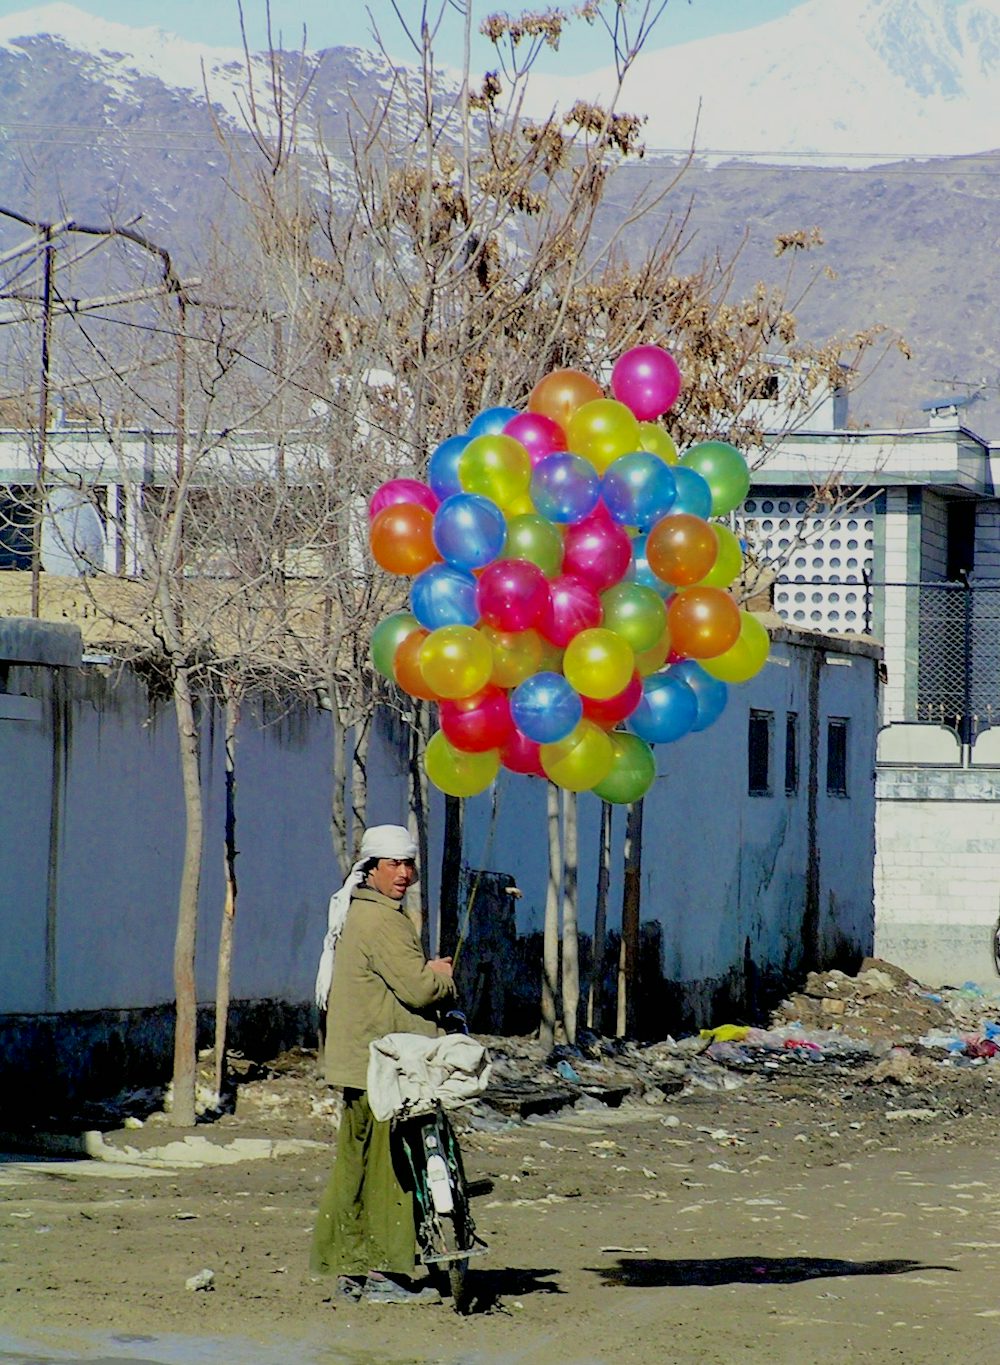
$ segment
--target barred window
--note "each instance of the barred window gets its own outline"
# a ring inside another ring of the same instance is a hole
[[[786,712],[785,744],[785,789],[786,795],[793,795],[797,793],[799,785],[798,726],[798,715],[794,712]]]
[[[749,714],[748,731],[748,792],[752,795],[771,795],[771,757],[773,726],[773,713],[769,711],[751,710]]]
[[[827,769],[826,786],[828,795],[847,797],[848,793],[847,753],[848,723],[847,718],[829,718],[827,730]]]

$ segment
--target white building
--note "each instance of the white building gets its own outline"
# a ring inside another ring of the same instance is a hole
[[[1000,770],[1000,450],[962,424],[970,400],[942,397],[924,405],[924,423],[909,430],[847,430],[844,410],[827,401],[782,439],[767,462],[757,470],[745,508],[747,539],[778,565],[773,605],[785,620],[827,632],[873,635],[885,643],[877,769],[876,951],[931,983],[996,982],[992,945],[1000,907],[1000,827],[997,822]]]

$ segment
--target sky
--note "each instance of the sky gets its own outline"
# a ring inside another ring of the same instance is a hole
[[[298,47],[305,24],[308,46],[314,49],[338,45],[370,46],[373,17],[393,58],[406,59],[412,55],[389,0],[294,0],[271,0],[272,29],[281,34],[283,47]],[[237,0],[72,0],[76,7],[99,18],[133,25],[162,27],[192,41],[221,46],[240,46]],[[786,14],[801,0],[668,0],[646,50],[751,27]],[[555,53],[545,51],[535,70],[563,73],[596,68],[607,63],[607,41],[602,42],[600,31],[578,22]],[[445,13],[440,54],[447,64],[457,64],[461,50],[461,21],[449,0],[426,0],[430,18]],[[243,0],[251,49],[266,47],[265,0]],[[475,27],[488,13],[546,9],[550,4],[518,0],[473,0]],[[0,0],[0,19],[36,7],[30,0]],[[420,22],[421,0],[397,0],[404,17]],[[487,60],[487,47],[483,41],[483,59]]]

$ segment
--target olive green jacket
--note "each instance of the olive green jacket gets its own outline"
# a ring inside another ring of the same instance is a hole
[[[336,950],[327,1014],[325,1072],[329,1084],[363,1090],[367,1087],[368,1047],[371,1041],[392,1032],[408,1032],[433,1037],[441,1031],[436,1023],[437,1007],[452,1000],[455,986],[446,976],[428,967],[415,926],[402,909],[403,904],[366,887],[355,889]]]

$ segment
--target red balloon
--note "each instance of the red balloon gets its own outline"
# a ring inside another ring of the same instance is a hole
[[[583,580],[599,593],[619,582],[631,566],[632,542],[624,528],[600,516],[591,516],[567,528],[564,543],[563,573]]]
[[[620,693],[603,700],[582,696],[583,716],[608,730],[632,714],[643,697],[642,677],[635,671],[630,681]]]
[[[476,593],[477,606],[482,620],[504,632],[519,632],[534,626],[549,603],[549,583],[541,568],[529,561],[518,559],[504,559],[488,564],[479,576]]]
[[[507,694],[500,688],[490,685],[468,698],[441,701],[439,707],[440,726],[447,740],[457,749],[469,752],[481,752],[502,747],[509,739],[514,729]]]
[[[566,437],[562,427],[555,421],[541,413],[526,412],[518,414],[507,422],[503,429],[503,434],[514,437],[527,449],[533,466],[548,455],[567,450]]]
[[[545,638],[562,649],[582,630],[597,627],[602,619],[601,603],[595,590],[588,584],[572,576],[564,575],[549,581],[549,601],[539,617],[536,628]]]
[[[542,777],[546,776],[540,761],[540,745],[528,739],[515,728],[500,752],[501,763],[503,767],[510,771],[521,774]]]

